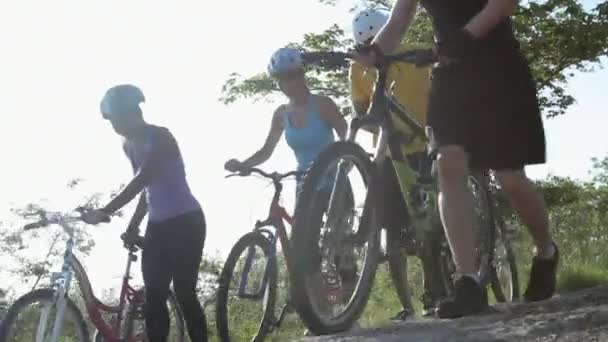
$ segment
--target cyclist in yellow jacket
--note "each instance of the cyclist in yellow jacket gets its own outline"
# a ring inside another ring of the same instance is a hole
[[[426,122],[427,101],[430,87],[430,67],[418,68],[412,65],[404,63],[399,63],[391,66],[388,73],[390,92],[396,101],[423,126]],[[381,166],[382,178],[381,193],[384,194],[382,202],[379,206],[381,222],[382,226],[388,229],[399,229],[408,224],[408,220],[406,206],[396,174],[389,155],[387,155]],[[351,99],[355,115],[362,115],[366,113],[370,104],[376,78],[376,69],[366,67],[356,62],[352,62],[349,72]],[[390,11],[377,8],[370,8],[358,12],[353,19],[352,26],[355,41],[357,45],[369,44],[373,38],[388,19]],[[436,303],[444,295],[441,286],[436,286],[440,280],[432,272],[439,268],[433,264],[427,263],[423,264],[424,274],[424,293],[422,297],[423,307],[422,316],[428,316],[434,314]],[[413,168],[419,170],[430,165],[426,158],[425,143],[421,140],[416,140],[401,148]],[[403,43],[394,53],[403,52],[418,48],[429,48],[431,45]],[[412,312],[412,308],[404,308],[392,319],[397,320],[405,320]],[[395,126],[399,131],[408,132],[409,128],[402,122],[398,120],[393,120]],[[433,253],[432,249],[428,249],[426,253]]]

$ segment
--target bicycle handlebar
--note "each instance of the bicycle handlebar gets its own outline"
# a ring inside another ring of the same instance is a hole
[[[260,169],[256,168],[248,168],[250,169],[243,170],[239,172],[230,174],[225,177],[228,178],[238,176],[244,177],[248,176],[254,173],[258,174],[266,178],[273,180],[275,182],[279,182],[283,179],[292,176],[297,176],[305,172],[299,171],[292,171],[285,173],[280,173],[276,172],[268,173]]]
[[[58,212],[46,212],[40,211],[36,214],[41,217],[39,221],[26,224],[23,228],[25,230],[29,230],[36,229],[49,226],[55,224],[63,225],[64,224],[82,221],[81,216],[76,216],[62,213]],[[78,207],[77,211],[82,212],[83,209],[79,208]]]
[[[406,52],[389,55],[385,55],[381,57],[381,64],[388,64],[396,62],[405,62],[419,67],[431,64],[438,61],[437,55],[433,49],[414,49]],[[335,68],[345,66],[349,60],[354,60],[354,54],[349,52],[319,51],[321,52],[302,52],[302,58],[305,63],[310,63],[332,68]]]

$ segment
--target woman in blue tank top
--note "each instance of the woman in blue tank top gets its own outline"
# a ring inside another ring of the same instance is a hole
[[[196,342],[207,341],[206,321],[196,294],[196,286],[206,232],[205,218],[200,205],[191,192],[187,182],[182,158],[177,142],[167,128],[150,125],[144,121],[139,104],[145,100],[142,91],[131,85],[118,85],[108,90],[101,103],[101,111],[104,118],[110,121],[115,131],[124,138],[123,149],[131,164],[135,175],[126,187],[103,208],[88,212],[83,217],[86,222],[93,224],[109,220],[111,214],[121,208],[141,193],[138,205],[126,231],[126,239],[132,241],[139,236],[139,226],[147,212],[148,224],[143,242],[142,259],[142,272],[145,286],[146,304],[144,312],[148,342],[166,342],[169,331],[169,316],[166,304],[171,281],[184,316],[191,341]]]
[[[288,98],[288,103],[281,105],[275,110],[268,135],[262,148],[243,161],[232,159],[226,163],[225,168],[232,172],[254,167],[267,161],[272,155],[279,140],[284,132],[286,141],[294,153],[297,164],[297,170],[305,171],[325,147],[334,141],[334,130],[341,140],[346,136],[347,124],[334,101],[328,97],[314,94],[309,90],[305,77],[299,51],[287,48],[281,48],[274,53],[268,67],[268,72],[277,82],[280,89]],[[301,184],[298,180],[298,189]]]
[[[325,96],[312,94],[307,85],[299,51],[287,48],[281,48],[274,53],[268,67],[268,72],[277,82],[280,89],[288,98],[288,103],[279,106],[274,112],[269,133],[263,146],[251,156],[243,161],[232,159],[225,163],[225,167],[228,171],[235,172],[253,167],[263,163],[270,158],[281,136],[284,131],[286,142],[293,151],[297,164],[297,170],[306,171],[318,156],[328,145],[334,141],[334,130],[340,139],[346,138],[347,124],[333,100]],[[353,289],[356,282],[356,264],[349,262],[341,262],[337,258],[335,262],[344,285]],[[316,214],[311,214],[320,220],[328,204],[333,177],[327,177],[328,181],[323,184],[313,210]],[[349,186],[345,207],[352,209],[354,204],[352,194]],[[301,178],[297,180],[296,201],[301,190],[302,183]],[[352,257],[345,256],[347,260],[352,260]]]

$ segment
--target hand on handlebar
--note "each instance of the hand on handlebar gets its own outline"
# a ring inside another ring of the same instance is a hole
[[[143,248],[144,242],[144,237],[139,235],[139,230],[137,229],[128,229],[123,233],[122,233],[120,237],[123,241],[126,246],[137,246],[141,248]]]
[[[382,55],[381,51],[377,45],[372,44],[370,45],[358,45],[352,53],[354,60],[363,65],[369,68],[375,67],[382,59]]]
[[[82,219],[85,223],[93,225],[96,225],[103,222],[107,223],[111,221],[110,215],[101,209],[90,209],[92,210],[81,211]]]
[[[239,161],[236,159],[230,159],[225,163],[224,167],[226,170],[234,173],[242,171],[244,168],[243,163]]]

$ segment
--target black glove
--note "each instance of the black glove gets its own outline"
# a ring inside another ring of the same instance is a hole
[[[475,53],[476,42],[474,37],[466,29],[461,29],[448,36],[441,42],[437,44],[438,52],[439,56],[454,62],[459,62]]]

